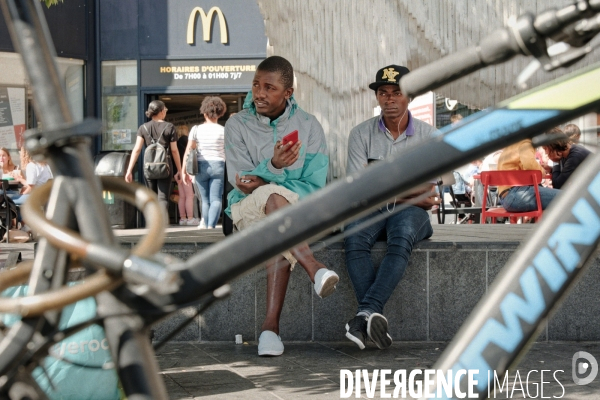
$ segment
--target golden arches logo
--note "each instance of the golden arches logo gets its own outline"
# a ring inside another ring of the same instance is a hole
[[[228,42],[227,24],[224,15],[220,9],[221,8],[214,6],[206,14],[201,7],[195,7],[192,11],[188,20],[187,35],[187,44],[194,44],[196,21],[196,17],[199,13],[203,30],[203,40],[207,42],[211,40],[211,36],[213,15],[216,13],[219,20],[220,27],[221,41],[224,44]]]

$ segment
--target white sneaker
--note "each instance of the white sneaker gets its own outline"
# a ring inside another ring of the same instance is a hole
[[[320,268],[316,273],[314,279],[314,289],[316,293],[319,297],[324,298],[332,294],[335,291],[337,282],[339,281],[339,276],[333,271],[329,270],[325,268]]]
[[[195,218],[192,218],[187,220],[187,225],[190,226],[197,226],[201,223],[200,222],[199,220]]]
[[[188,220],[186,219],[180,219],[179,221],[179,225],[182,226],[188,225],[188,222],[187,224]]]
[[[261,333],[258,342],[258,356],[278,356],[284,353],[284,346],[282,342],[280,337],[275,333],[271,331],[266,330]]]

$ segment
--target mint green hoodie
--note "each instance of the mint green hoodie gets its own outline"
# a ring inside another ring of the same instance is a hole
[[[229,119],[225,126],[225,149],[228,180],[234,188],[228,195],[228,208],[224,211],[231,217],[230,207],[247,196],[236,188],[235,176],[252,175],[258,176],[267,182],[276,183],[298,194],[302,198],[320,188],[325,186],[329,160],[326,151],[325,137],[322,127],[315,117],[301,109],[297,104],[293,96],[287,102],[286,111],[274,121],[257,113],[252,98],[253,93],[249,92],[244,103],[244,109]],[[280,169],[275,168],[271,163],[275,143],[293,130],[298,130],[302,145],[299,158],[293,165]]]

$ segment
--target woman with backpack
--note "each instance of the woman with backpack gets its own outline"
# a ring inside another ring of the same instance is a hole
[[[164,120],[168,110],[163,102],[159,100],[154,100],[149,105],[145,115],[152,120],[141,125],[138,130],[136,142],[132,152],[125,179],[129,184],[133,179],[132,171],[145,143],[146,149],[144,156],[144,175],[146,186],[157,194],[159,201],[168,212],[168,201],[171,190],[173,177],[173,163],[176,168],[175,178],[179,179],[181,175],[181,165],[177,142],[178,138],[174,125]]]

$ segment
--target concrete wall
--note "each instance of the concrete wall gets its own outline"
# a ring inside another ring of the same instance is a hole
[[[404,277],[387,304],[384,312],[390,323],[390,333],[395,341],[447,341],[452,338],[517,247],[503,243],[475,243],[467,245],[427,241],[419,244],[413,253]],[[335,294],[325,299],[317,298],[305,272],[299,267],[292,273],[281,320],[281,336],[284,341],[345,341],[345,324],[356,312],[356,300],[345,268],[343,247],[337,243],[316,253],[316,258],[338,273],[341,279]],[[231,296],[213,305],[203,316],[198,317],[175,338],[180,341],[233,341],[236,334],[242,334],[245,341],[257,340],[265,313],[266,291],[266,278],[264,268],[233,281]],[[600,257],[596,257],[590,269],[573,290],[562,306],[546,325],[538,340],[600,340],[600,302],[596,293],[600,280]],[[204,245],[167,243],[163,251],[185,259],[200,250]],[[164,337],[174,324],[193,314],[193,310],[183,310],[156,326],[155,338]],[[372,254],[377,265],[385,253],[385,243],[377,243]]]
[[[501,1],[477,0],[429,0],[415,3],[407,0],[309,0],[299,1],[257,0],[265,22],[265,30],[269,40],[268,55],[279,55],[288,59],[294,67],[298,84],[295,94],[301,107],[315,115],[323,127],[327,138],[330,157],[330,178],[339,178],[345,176],[347,141],[350,130],[356,125],[373,116],[373,109],[377,104],[373,91],[367,85],[373,81],[377,70],[389,64],[405,65],[412,70],[460,50],[475,45],[494,30],[507,24],[511,16],[518,16],[527,11],[536,14],[548,9],[565,7],[568,3],[562,0],[505,0]],[[435,90],[439,94],[475,108],[486,108],[523,91],[516,84],[516,78],[531,60],[525,57],[516,57],[509,62],[483,69]],[[600,52],[596,51],[574,66],[549,73],[538,71],[528,82],[532,88],[570,71],[598,61]]]

